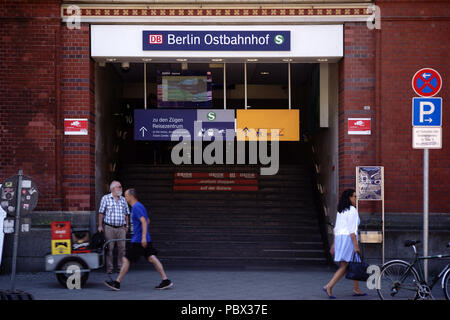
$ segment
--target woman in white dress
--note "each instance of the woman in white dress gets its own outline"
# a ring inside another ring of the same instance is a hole
[[[342,194],[338,204],[336,222],[334,230],[334,242],[329,252],[334,256],[334,262],[340,262],[340,266],[328,284],[322,288],[331,299],[337,298],[332,295],[332,290],[335,285],[345,274],[348,262],[352,260],[353,253],[361,254],[358,244],[358,239],[357,234],[360,221],[356,206],[356,192],[352,189],[347,189]],[[361,292],[358,281],[354,280],[353,283],[353,296],[363,296],[367,294]]]

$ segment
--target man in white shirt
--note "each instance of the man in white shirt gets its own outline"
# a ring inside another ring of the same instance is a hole
[[[106,240],[126,239],[126,235],[128,231],[130,211],[127,203],[125,199],[122,195],[122,187],[119,181],[113,181],[110,185],[110,189],[111,193],[103,196],[101,200],[99,211],[99,216],[98,231],[103,232],[104,230]],[[114,247],[116,244],[118,249],[117,266],[118,270],[120,270],[122,266],[122,259],[125,253],[125,241],[116,241],[108,244],[108,252],[106,262],[107,274],[113,274],[113,253]]]

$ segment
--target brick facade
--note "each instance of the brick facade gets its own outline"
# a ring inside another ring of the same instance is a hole
[[[0,81],[0,127],[1,139],[0,176],[1,180],[16,174],[21,169],[35,180],[40,193],[37,210],[69,210],[80,211],[93,209],[95,205],[95,158],[94,63],[89,56],[89,25],[82,25],[80,30],[70,30],[61,23],[60,11],[61,1],[16,1],[6,3],[2,2],[0,14],[1,18],[0,36],[1,40],[0,55],[1,72]],[[89,136],[63,136],[63,118],[89,118]]]
[[[344,26],[344,57],[339,64],[339,195],[347,188],[355,188],[355,166],[367,166],[376,165],[376,132],[373,128],[376,122],[375,114],[376,110],[375,99],[375,32],[367,28],[366,23],[346,23]],[[372,135],[348,135],[348,118],[362,118],[372,118]],[[370,110],[365,110],[364,106],[370,106]]]
[[[95,63],[90,57],[90,34],[89,25],[82,24],[80,29],[74,29],[62,28],[61,49],[61,106],[63,118],[79,118],[88,119],[88,135],[74,136],[64,136],[63,149],[62,183],[65,191],[65,199],[64,206],[68,211],[87,210],[94,210],[95,206],[95,89]]]
[[[439,70],[443,81],[443,89],[436,95],[443,98],[443,145],[441,150],[430,150],[429,192],[430,200],[430,212],[450,212],[450,202],[448,198],[450,191],[450,127],[450,114],[445,107],[450,98],[448,73],[450,69],[449,57],[450,45],[448,31],[450,27],[450,2],[446,1],[376,1],[381,10],[382,18],[381,31],[378,31],[379,54],[376,58],[378,84],[377,93],[380,104],[379,122],[377,128],[381,134],[377,135],[379,142],[378,160],[380,164],[385,166],[386,191],[386,210],[393,212],[422,212],[423,164],[423,151],[412,149],[411,105],[413,97],[417,96],[411,86],[411,78],[420,68],[429,67]]]
[[[95,65],[90,56],[89,24],[82,24],[80,30],[68,30],[61,21],[61,1],[2,1],[0,9],[0,181],[22,170],[35,180],[40,192],[38,210],[95,210]],[[382,11],[381,30],[369,30],[364,22],[344,23],[344,57],[339,64],[339,191],[354,186],[356,165],[381,165],[385,167],[386,212],[420,212],[422,208],[422,151],[411,149],[411,100],[415,95],[411,87],[411,78],[421,67],[433,67],[442,73],[444,87],[438,95],[442,97],[445,105],[449,98],[448,82],[449,58],[450,3],[446,1],[375,1]],[[447,198],[450,193],[450,131],[445,124],[449,122],[449,113],[443,110],[443,150],[430,150],[430,212],[450,212],[450,203]],[[89,136],[63,136],[63,118],[87,118],[89,122]],[[362,117],[372,118],[372,136],[348,136],[347,131],[347,118]],[[373,210],[372,205],[363,206],[363,210]],[[370,106],[370,110],[365,110],[363,106]]]
[[[60,19],[59,5],[61,1],[2,1],[0,8],[0,148],[0,179],[3,181],[10,176],[17,174],[19,169],[23,169],[25,175],[31,176],[35,181],[40,193],[38,209],[62,210],[61,191],[56,174],[60,170],[57,152],[59,135],[58,98],[57,81],[58,77],[57,66],[59,45]]]

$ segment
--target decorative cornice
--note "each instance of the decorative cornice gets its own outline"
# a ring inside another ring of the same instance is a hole
[[[308,18],[322,19],[337,18],[349,19],[353,18],[366,19],[372,14],[367,10],[368,5],[344,5],[298,6],[234,6],[230,7],[218,6],[188,6],[184,7],[158,6],[148,6],[104,5],[79,5],[82,21],[85,22],[93,21],[98,22],[102,19],[107,19],[111,22],[111,18],[120,20],[124,18],[129,20],[147,18],[166,18],[169,23],[172,17],[175,22],[177,18],[252,18],[260,17],[267,18],[273,17],[279,19],[285,17]],[[67,11],[69,4],[64,4],[61,8],[62,19],[64,20],[70,17],[71,11]]]

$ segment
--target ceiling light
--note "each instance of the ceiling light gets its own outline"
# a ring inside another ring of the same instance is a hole
[[[326,62],[329,60],[326,58],[320,58],[316,60],[319,62]]]
[[[259,75],[269,75],[270,73],[271,72],[264,71],[259,73],[261,74]]]
[[[213,58],[215,59],[211,59],[211,61],[216,62],[221,62],[224,60],[220,58]]]
[[[143,58],[142,60],[145,62],[153,61],[152,60],[152,58]]]
[[[109,62],[114,62],[118,59],[114,58],[107,58],[106,61]]]
[[[257,59],[251,58],[253,59],[247,59],[247,62],[256,62],[259,60]]]
[[[289,58],[289,60],[287,57],[286,59],[282,59],[282,61],[287,62],[291,62],[294,60]]]
[[[180,59],[176,59],[176,61],[181,62],[186,62],[187,60],[188,59],[184,59],[178,58]]]

